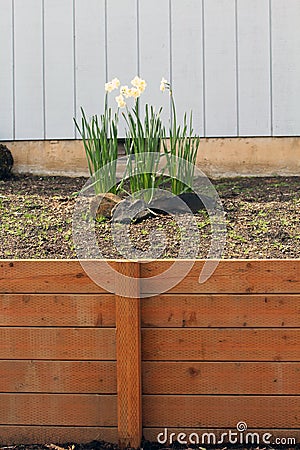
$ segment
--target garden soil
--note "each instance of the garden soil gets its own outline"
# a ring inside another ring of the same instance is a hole
[[[227,232],[226,245],[222,258],[263,259],[277,258],[281,259],[300,258],[300,177],[247,177],[230,179],[211,180],[221,199],[225,214]],[[29,175],[16,175],[8,180],[0,181],[0,258],[5,259],[72,259],[77,257],[72,237],[72,224],[74,207],[77,199],[76,195],[86,183],[86,178],[48,177],[40,177]],[[159,258],[176,258],[180,256],[181,230],[174,216],[159,214],[128,226],[131,244],[140,252],[148,252],[152,231],[162,233],[166,241]],[[103,258],[125,258],[121,248],[115,246],[111,230],[111,221],[102,219],[95,223],[95,231],[100,253]],[[197,258],[206,258],[210,249],[211,237],[211,228],[209,216],[205,210],[195,214],[199,236]],[[184,224],[185,216],[180,218],[180,225]],[[190,221],[190,215],[185,220]],[[192,245],[192,242],[183,245]]]

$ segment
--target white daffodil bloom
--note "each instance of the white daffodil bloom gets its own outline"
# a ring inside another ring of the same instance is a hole
[[[109,93],[113,91],[114,89],[114,88],[111,82],[107,82],[106,84],[105,82],[105,91]]]
[[[117,103],[119,108],[124,108],[126,105],[126,103],[125,103],[123,95],[118,95],[120,96],[115,97],[115,99]]]
[[[125,86],[121,86],[120,91],[121,94],[126,98],[130,97],[129,96],[129,89],[127,85]]]
[[[114,78],[111,82],[114,88],[114,89],[118,89],[120,85],[120,82],[118,78]]]
[[[141,94],[141,93],[140,89],[139,89],[135,87],[128,89],[128,95],[129,97],[138,98]]]
[[[120,81],[116,78],[115,77],[112,81],[105,83],[105,91],[110,93],[111,92],[116,89],[120,86]]]
[[[145,92],[144,91],[147,85],[146,81],[141,79],[139,84],[138,88],[141,92]]]
[[[140,93],[144,92],[145,89],[147,85],[146,81],[141,78],[137,76],[132,80],[131,79],[131,84],[140,91]]]
[[[141,77],[135,76],[135,77],[132,81],[131,79],[131,83],[134,87],[138,87],[141,79],[139,78]]]
[[[160,89],[163,93],[165,91],[169,84],[167,80],[164,78],[162,78],[160,85]]]

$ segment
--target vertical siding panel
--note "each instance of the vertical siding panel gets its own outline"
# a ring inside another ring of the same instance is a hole
[[[300,135],[300,34],[299,30],[300,18],[300,4],[299,0],[272,0],[272,35],[273,53],[272,57],[273,63],[273,102],[274,136],[286,135],[289,136],[296,135]]]
[[[45,0],[45,93],[46,139],[55,139],[74,138],[74,127],[73,123],[74,109],[74,69],[73,46],[73,15],[72,0]]]
[[[193,111],[193,118],[194,128],[197,133],[203,135],[203,58],[202,25],[202,1],[196,0],[187,0],[183,3],[182,0],[172,0],[172,79],[178,114],[179,118],[183,117],[184,112]]]
[[[12,0],[0,0],[0,26],[1,34],[0,57],[0,136],[0,140],[13,140],[13,40],[12,17]]]
[[[162,118],[167,125],[170,112],[170,103],[169,94],[160,92],[160,82],[162,77],[170,81],[170,21],[169,0],[153,0],[150,2],[147,0],[139,0],[139,31],[140,41],[139,45],[140,49],[140,72],[142,77],[146,79],[148,85],[143,97],[144,102],[154,105],[157,109],[161,106],[163,106]]]
[[[238,69],[239,91],[239,134],[243,136],[267,136],[271,134],[270,93],[270,59],[269,0],[238,0],[238,10],[237,20],[238,26]]]
[[[44,135],[43,106],[43,57],[42,53],[43,49],[42,40],[42,4],[40,0],[15,0],[15,103],[16,107],[15,116],[15,139],[25,140],[28,139],[43,139]]]
[[[81,116],[80,107],[83,107],[88,117],[89,115],[103,113],[104,95],[104,86],[106,77],[105,60],[105,4],[104,0],[90,0],[87,8],[86,0],[75,0],[75,50],[76,54],[75,58],[76,62],[76,117],[80,120]]]
[[[204,0],[205,42],[205,99],[206,121],[206,135],[219,137],[234,136],[237,134],[237,101],[236,78],[236,47],[235,24],[235,4],[234,0]]]
[[[119,78],[122,85],[130,84],[131,79],[137,74],[138,70],[137,39],[137,5],[136,0],[107,0],[107,65],[108,81],[115,77]],[[114,109],[116,106],[115,97],[120,93],[117,91],[113,91],[109,96],[109,101]],[[125,125],[123,119],[120,118],[119,134],[121,138],[125,136]]]

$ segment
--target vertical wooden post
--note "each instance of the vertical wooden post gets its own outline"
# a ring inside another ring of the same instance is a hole
[[[142,435],[142,401],[141,396],[142,392],[141,381],[141,351],[140,298],[139,300],[140,292],[139,280],[140,274],[140,264],[137,262],[117,262],[117,268],[120,275],[116,274],[116,343],[117,365],[118,420],[118,427],[119,445],[122,447],[129,446],[136,448],[140,446]],[[124,275],[129,278],[122,277]]]

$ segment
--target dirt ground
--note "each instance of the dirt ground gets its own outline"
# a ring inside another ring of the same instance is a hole
[[[300,177],[268,177],[256,178],[247,178],[211,180],[221,199],[225,213],[227,232],[226,247],[222,258],[255,258],[259,259],[280,258],[300,258]],[[72,237],[72,219],[76,197],[71,194],[80,191],[86,181],[86,178],[40,177],[29,175],[18,175],[0,183],[0,259],[77,258]],[[177,258],[181,240],[181,232],[173,216],[159,215],[130,225],[130,240],[136,248],[143,251],[149,248],[149,239],[153,230],[162,232],[166,239],[166,244],[160,258]],[[116,247],[113,240],[110,220],[100,221],[94,225],[99,248],[103,258],[117,258],[124,257]],[[199,250],[196,258],[206,258],[210,246],[211,228],[209,216],[205,210],[195,214],[199,234]]]

